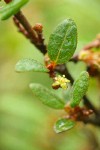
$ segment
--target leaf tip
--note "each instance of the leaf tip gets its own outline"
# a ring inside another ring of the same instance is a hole
[[[55,124],[54,127],[54,131],[57,133],[59,133],[69,130],[74,127],[76,123],[75,122],[74,120],[67,119],[65,118],[61,118],[63,119],[59,119]]]

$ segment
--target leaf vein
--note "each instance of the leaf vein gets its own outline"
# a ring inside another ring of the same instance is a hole
[[[69,29],[66,29],[66,33],[65,34],[64,39],[61,44],[57,57],[55,61],[55,63],[56,63],[60,55],[60,53],[62,49],[62,47],[66,39],[67,31]]]

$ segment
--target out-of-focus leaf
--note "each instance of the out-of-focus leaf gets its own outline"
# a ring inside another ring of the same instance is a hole
[[[59,119],[56,123],[54,127],[55,132],[58,133],[68,130],[74,127],[75,125],[75,121],[69,119],[61,118],[63,119]]]
[[[49,70],[43,65],[39,62],[33,59],[32,59],[24,58],[26,59],[19,60],[15,67],[15,70],[18,72],[24,72],[29,71],[42,72],[48,72]]]
[[[75,51],[77,43],[77,28],[75,22],[71,19],[67,19],[65,20],[57,26],[53,33],[51,34],[48,45],[48,52],[50,59],[56,63],[57,64],[59,64],[67,62],[73,55]]]
[[[59,109],[63,109],[65,104],[62,100],[53,93],[48,89],[45,87],[39,84],[32,83],[28,86],[30,86],[30,88],[35,96],[37,96],[40,100],[41,102],[42,100],[42,103],[52,108]]]
[[[22,6],[23,6],[30,0],[12,0],[11,2],[7,4],[0,10],[1,16],[1,20],[6,20],[7,19],[18,12]]]
[[[70,107],[77,107],[75,106],[79,105],[80,102],[82,98],[86,93],[88,89],[89,83],[89,76],[88,72],[84,71],[80,74],[80,75],[78,79],[74,82],[73,86],[72,95],[72,100],[70,105],[72,106]]]

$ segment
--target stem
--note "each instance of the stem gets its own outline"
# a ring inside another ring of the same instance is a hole
[[[56,66],[55,71],[59,72],[60,74],[65,75],[65,77],[69,79],[72,85],[74,81],[74,80],[68,70],[66,66],[66,64],[64,64]]]
[[[92,105],[92,104],[89,100],[86,95],[83,97],[84,103],[88,108],[92,109],[97,116],[100,115],[99,111],[93,106],[95,105]]]
[[[36,34],[29,23],[28,22],[26,18],[22,13],[21,11],[19,12],[14,16],[17,18],[17,19],[23,26],[29,34],[32,41],[35,45],[36,45],[38,38],[37,40],[37,35]]]
[[[86,124],[92,124],[96,126],[100,127],[100,115],[99,117],[87,118],[82,118],[78,120],[81,121],[85,123]]]
[[[20,23],[25,29],[28,33],[31,41],[44,55],[47,51],[46,44],[45,46],[43,42],[41,43],[38,42],[38,36],[36,32],[35,30],[34,32],[34,30],[26,18],[20,10],[15,16]]]

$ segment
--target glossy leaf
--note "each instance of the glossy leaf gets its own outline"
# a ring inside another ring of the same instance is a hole
[[[89,83],[89,76],[88,72],[84,71],[80,74],[80,75],[78,79],[74,82],[73,86],[72,95],[71,107],[75,107],[78,106],[81,100],[86,93],[88,89]]]
[[[32,83],[31,85],[30,83],[30,87],[34,95],[38,97],[36,98],[40,98],[38,99],[44,104],[52,108],[59,109],[63,109],[65,104],[62,100],[53,93],[48,89],[45,87],[39,84]]]
[[[65,20],[57,26],[53,33],[51,34],[48,45],[48,54],[51,60],[55,62],[57,64],[61,64],[67,62],[73,55],[75,51],[77,43],[77,28],[75,22],[71,19],[67,19]]]
[[[11,0],[13,1],[7,4],[0,10],[1,16],[1,20],[6,20],[7,19],[18,12],[22,6],[26,4],[29,0]]]
[[[18,62],[15,67],[15,70],[18,72],[25,72],[29,71],[42,72],[48,72],[49,70],[43,65],[39,62],[37,62],[37,61],[33,59],[29,59],[25,58],[26,59],[23,59],[19,61]]]
[[[70,129],[74,127],[75,125],[75,121],[69,119],[61,118],[63,119],[59,119],[56,123],[54,127],[55,132],[58,133],[69,130]]]

